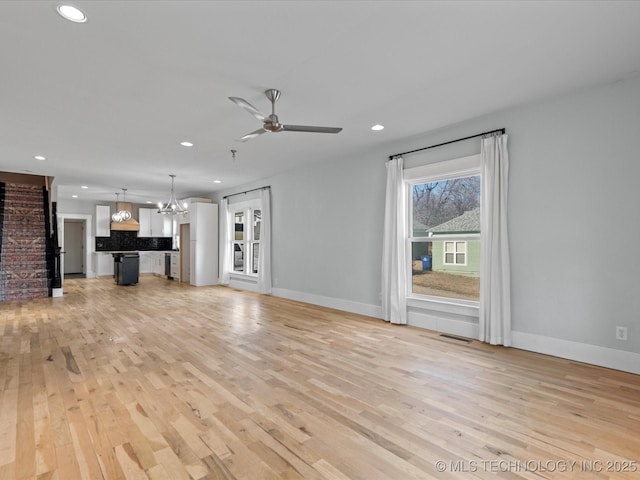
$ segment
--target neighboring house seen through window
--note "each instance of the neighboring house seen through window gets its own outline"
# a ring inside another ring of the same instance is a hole
[[[472,161],[476,157],[462,159],[405,170],[407,185],[410,219],[408,238],[410,245],[408,263],[411,269],[411,295],[418,297],[433,297],[478,302],[480,286],[480,183],[479,162]]]

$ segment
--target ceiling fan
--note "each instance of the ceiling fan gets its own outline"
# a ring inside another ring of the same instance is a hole
[[[250,113],[259,120],[263,122],[263,127],[240,138],[237,140],[243,142],[268,132],[274,133],[283,131],[321,133],[339,133],[343,128],[331,127],[308,126],[296,125],[286,125],[280,123],[278,117],[275,113],[275,103],[281,95],[280,91],[276,89],[269,89],[264,92],[271,103],[272,107],[272,112],[269,116],[265,115],[252,105],[242,98],[236,97],[229,97],[230,100]]]

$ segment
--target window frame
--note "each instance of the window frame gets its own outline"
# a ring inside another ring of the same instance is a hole
[[[406,280],[408,305],[420,306],[426,304],[430,306],[439,305],[438,309],[444,308],[444,312],[449,308],[456,310],[469,307],[474,311],[479,308],[479,301],[459,299],[432,295],[427,295],[413,292],[412,265],[412,247],[414,243],[443,241],[443,256],[444,254],[444,242],[450,241],[457,242],[466,242],[465,264],[446,264],[450,266],[466,266],[468,261],[468,241],[477,241],[482,243],[482,234],[458,234],[430,236],[413,236],[413,187],[416,185],[450,179],[479,176],[482,185],[482,179],[480,161],[480,154],[403,169],[407,205],[406,212],[407,216],[405,237],[406,241],[405,256]],[[481,197],[485,193],[481,190]],[[483,214],[481,210],[481,224]]]
[[[260,199],[256,199],[251,201],[241,202],[228,205],[232,220],[233,234],[231,240],[231,246],[229,254],[231,255],[231,269],[229,273],[231,277],[242,278],[248,277],[257,279],[259,272],[259,257],[255,263],[256,268],[254,273],[254,251],[257,245],[259,255],[260,251],[261,238],[255,239],[254,211],[260,211],[261,215],[263,208]],[[243,213],[243,240],[235,240],[235,218],[238,213]],[[242,270],[236,270],[235,263],[235,244],[242,245],[243,261]]]

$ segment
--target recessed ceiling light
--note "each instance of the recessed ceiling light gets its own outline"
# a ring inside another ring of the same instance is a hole
[[[57,8],[58,13],[64,18],[70,21],[77,23],[82,23],[86,22],[87,18],[85,14],[80,10],[78,8],[71,5],[58,5]]]
[[[379,131],[384,129],[385,127],[383,125],[379,124],[376,124],[371,127],[371,130],[375,131]]]
[[[34,159],[42,161],[46,160],[46,157],[40,155],[36,155],[35,157],[34,155]]]
[[[88,189],[89,187],[85,185],[81,186],[81,189]]]
[[[221,184],[221,180],[214,180],[213,183],[219,184],[220,182]]]
[[[147,204],[151,204],[154,202],[150,201],[146,201]]]
[[[74,195],[76,194],[72,195],[72,198],[78,198],[78,195]]]
[[[192,147],[194,144],[192,142],[186,141],[184,141],[179,144],[185,147]]]

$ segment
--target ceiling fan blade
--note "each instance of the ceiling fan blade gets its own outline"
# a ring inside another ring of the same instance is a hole
[[[268,132],[266,129],[262,128],[255,131],[245,135],[237,140],[239,142],[243,142],[251,139]]]
[[[236,103],[236,104],[250,113],[259,120],[263,122],[266,120],[267,116],[261,112],[255,107],[242,98],[236,97],[228,97],[232,102]]]
[[[313,126],[291,125],[282,125],[282,130],[287,131],[301,132],[322,133],[338,133],[342,131],[342,128],[334,127],[323,127]]]

